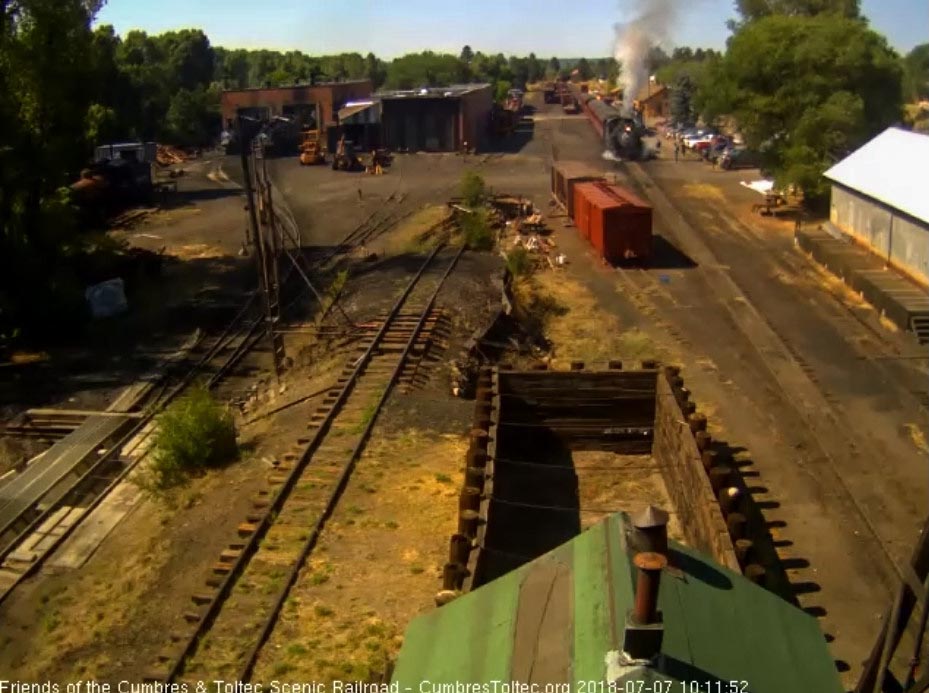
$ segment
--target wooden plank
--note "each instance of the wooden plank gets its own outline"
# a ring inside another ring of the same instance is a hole
[[[107,417],[140,418],[144,418],[144,413],[138,412],[129,412],[107,411],[43,408],[27,409],[25,414],[31,417],[62,416],[69,417],[83,416],[84,417]]]

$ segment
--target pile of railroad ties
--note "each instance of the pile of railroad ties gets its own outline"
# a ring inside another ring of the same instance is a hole
[[[605,261],[612,264],[631,262],[646,262],[652,254],[652,207],[626,188],[607,181],[603,174],[581,162],[559,162],[553,166],[551,176],[551,187],[554,198],[567,212],[581,236],[585,238]]]
[[[554,268],[565,264],[567,258],[556,250],[556,244],[549,236],[550,232],[546,226],[544,218],[540,211],[535,208],[531,202],[523,198],[500,195],[491,198],[491,205],[496,218],[503,221],[503,226],[508,230],[513,232],[512,248],[522,247],[538,258],[540,264]]]

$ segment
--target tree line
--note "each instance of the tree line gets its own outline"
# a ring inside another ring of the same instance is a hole
[[[797,185],[812,204],[825,201],[828,189],[821,173],[887,127],[903,124],[903,104],[929,97],[929,43],[918,46],[902,59],[861,15],[858,0],[737,0],[738,19],[728,23],[732,32],[725,53],[677,54],[657,71],[660,79],[671,85],[671,118],[682,123],[728,119],[742,131],[748,145],[761,151],[765,165],[780,185]]]
[[[567,58],[486,54],[465,45],[459,55],[423,51],[384,61],[372,53],[313,56],[297,51],[235,50],[213,46],[204,31],[192,29],[152,35],[136,30],[119,37],[111,26],[92,26],[103,0],[0,0],[0,344],[33,306],[48,311],[80,296],[80,281],[71,271],[74,256],[85,251],[66,190],[88,161],[95,144],[124,140],[156,140],[188,146],[211,142],[219,130],[218,99],[223,89],[367,78],[378,88],[405,89],[472,81],[490,82],[501,99],[509,89],[543,79],[568,78],[617,80],[622,68],[613,58]],[[929,43],[917,47],[902,58],[860,16],[858,0],[737,0],[738,19],[731,23],[732,35],[724,52],[680,47],[669,53],[653,48],[647,62],[660,81],[671,85],[673,114],[681,120],[734,118],[750,145],[763,149],[769,166],[780,182],[800,184],[811,197],[823,194],[821,171],[887,126],[900,121],[902,102],[929,98]]]

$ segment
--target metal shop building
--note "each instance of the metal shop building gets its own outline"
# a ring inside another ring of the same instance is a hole
[[[460,151],[466,144],[470,148],[481,148],[487,139],[493,100],[492,90],[490,84],[468,84],[437,88],[380,93],[382,145],[397,151]]]
[[[890,266],[924,286],[929,285],[929,199],[925,186],[929,148],[929,136],[893,128],[889,128],[823,174],[832,183],[830,223],[840,231],[849,235],[883,259]]]
[[[335,122],[337,113],[346,103],[370,98],[373,90],[371,80],[332,82],[282,87],[256,88],[224,91],[221,95],[221,112],[224,128],[232,130],[237,114],[267,120],[274,116],[295,118],[301,127],[315,127],[322,130]]]

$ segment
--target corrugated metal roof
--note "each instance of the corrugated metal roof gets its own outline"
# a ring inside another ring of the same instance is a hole
[[[378,97],[385,99],[412,98],[440,98],[447,97],[456,98],[477,90],[489,88],[491,86],[487,83],[474,83],[472,84],[456,84],[443,87],[431,87],[419,89],[381,91],[377,93]]]
[[[929,136],[902,130],[898,128],[889,128],[824,173],[826,178],[907,214],[925,223],[929,223],[929,197],[926,193],[925,181],[929,178]]]
[[[544,684],[606,681],[608,663],[621,648],[626,614],[634,600],[634,568],[625,538],[629,520],[625,514],[617,514],[598,524],[557,549],[411,622],[392,677],[402,690],[419,690],[419,682],[487,684],[496,680]],[[753,693],[782,693],[787,690],[837,693],[843,690],[823,636],[815,620],[797,607],[672,540],[669,554],[676,571],[664,573],[659,599],[665,630],[662,654],[653,667],[629,667],[617,672],[620,691],[627,681],[701,682],[701,690],[749,690]],[[747,685],[730,687],[729,682],[747,681]]]

